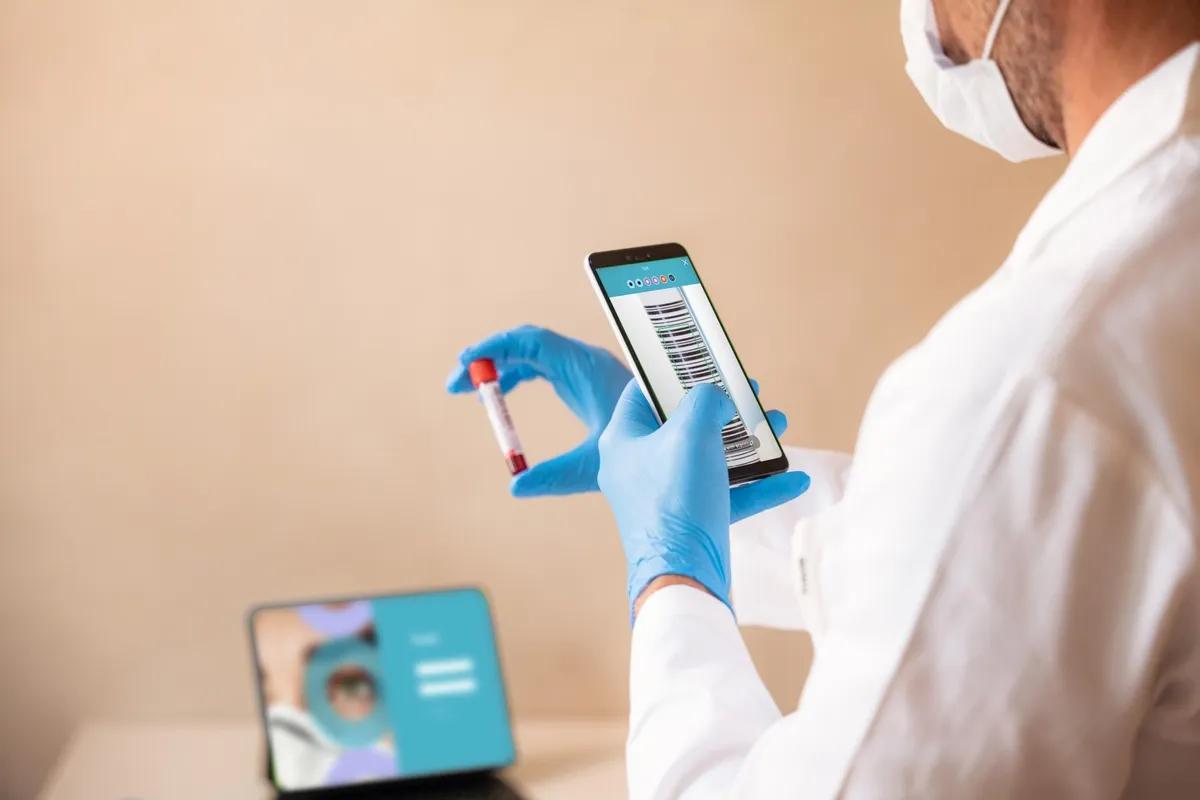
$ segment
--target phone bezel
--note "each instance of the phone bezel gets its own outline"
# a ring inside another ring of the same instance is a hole
[[[421,590],[374,593],[362,595],[347,595],[280,601],[257,604],[246,610],[245,621],[251,653],[251,665],[256,697],[259,709],[258,715],[265,742],[267,779],[279,800],[341,800],[347,792],[374,790],[394,786],[409,789],[421,785],[431,786],[448,780],[461,781],[483,780],[495,776],[501,769],[515,765],[518,759],[517,745],[513,728],[512,710],[500,654],[499,635],[490,599],[482,586],[464,585]],[[267,707],[253,618],[260,611],[281,608],[292,608],[303,605],[337,603],[452,593],[472,590],[481,596],[488,614],[500,683],[510,735],[513,741],[513,757],[511,761],[488,766],[428,773],[334,786],[288,789],[279,786],[275,779],[270,737],[267,733]]]
[[[649,400],[660,423],[664,422],[666,418],[658,399],[650,387],[643,367],[634,350],[598,275],[600,269],[617,266],[624,266],[672,258],[687,258],[696,272],[697,279],[710,304],[744,378],[749,380],[745,369],[696,265],[695,261],[681,244],[671,242],[660,244],[594,252],[587,256],[584,266],[627,360],[642,391]],[[771,432],[782,455],[775,459],[728,469],[730,485],[735,485],[787,471],[789,465],[786,454],[776,432],[772,428]],[[766,412],[756,394],[755,400],[764,416]]]

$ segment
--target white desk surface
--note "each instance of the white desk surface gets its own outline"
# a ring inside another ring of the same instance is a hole
[[[67,744],[41,794],[41,800],[260,800],[272,797],[264,776],[263,736],[254,722],[190,722],[166,723],[93,721],[81,724]],[[519,764],[502,775],[531,800],[615,798],[626,794],[623,755],[626,720],[546,720],[519,720],[515,726]]]

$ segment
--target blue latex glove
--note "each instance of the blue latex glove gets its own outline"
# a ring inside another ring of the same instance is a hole
[[[619,528],[628,568],[627,589],[631,612],[642,591],[654,578],[664,575],[682,575],[697,581],[723,602],[730,606],[729,533],[732,505],[761,511],[791,500],[807,490],[811,479],[803,472],[784,473],[730,489],[720,429],[732,418],[737,408],[725,393],[712,384],[699,384],[684,397],[674,415],[660,427],[651,408],[636,383],[631,381],[622,393],[609,424],[599,439],[600,465],[598,484],[612,507]]]
[[[475,392],[466,368],[472,360],[489,357],[496,365],[501,392],[507,393],[523,382],[537,378],[548,380],[558,396],[588,429],[586,439],[573,449],[534,466],[512,479],[511,491],[514,496],[525,497],[595,491],[599,460],[596,442],[611,416],[612,411],[631,374],[621,361],[608,351],[542,328],[524,326],[495,334],[465,349],[459,356],[459,364],[448,377],[447,388],[452,393]]]
[[[495,334],[463,350],[447,381],[447,389],[452,393],[471,393],[475,391],[465,367],[476,358],[491,358],[495,363],[502,392],[507,393],[523,382],[538,378],[549,381],[556,393],[587,428],[587,438],[572,450],[535,465],[513,478],[510,488],[515,497],[528,497],[596,491],[600,461],[597,442],[611,416],[618,399],[631,378],[631,373],[618,358],[608,351],[539,327],[523,326]],[[732,497],[732,517],[734,522],[763,510],[755,496],[735,492]],[[781,436],[787,427],[787,419],[780,411],[767,411],[767,419],[777,436]],[[759,385],[751,380],[756,394]]]

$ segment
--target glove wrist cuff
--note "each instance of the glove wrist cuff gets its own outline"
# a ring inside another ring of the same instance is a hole
[[[729,580],[724,571],[716,568],[708,557],[695,554],[684,557],[680,554],[675,558],[670,554],[660,554],[630,563],[629,568],[627,588],[631,627],[634,620],[634,606],[645,589],[654,579],[667,575],[675,575],[688,578],[702,585],[709,592],[732,610],[732,605],[729,596]]]

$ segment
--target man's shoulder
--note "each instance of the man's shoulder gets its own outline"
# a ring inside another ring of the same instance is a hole
[[[1016,251],[1000,271],[948,313],[919,347],[936,362],[954,364],[964,373],[994,386],[1021,374],[1045,375],[1087,394],[1136,380],[1151,380],[1156,372],[1196,372],[1200,354],[1200,142],[1178,141],[1194,157],[1168,154],[1142,166],[1135,186],[1112,187],[1095,205],[1080,210],[1036,248]]]
[[[1107,423],[1138,437],[1150,426],[1172,423],[1173,407],[1184,394],[1200,396],[1200,153],[1192,161],[1175,154],[1154,159],[1143,167],[1138,190],[1115,193],[1125,199],[1119,206],[1102,205],[1081,213],[1078,221],[1032,260],[1022,279],[1023,294],[1057,297],[1036,329],[1040,338],[1030,343],[1032,363]],[[1187,431],[1175,430],[1171,433],[1200,448]],[[1181,139],[1178,147],[1193,147]]]
[[[1200,393],[1200,182],[1172,183],[1171,198],[1147,195],[1138,218],[1105,227],[1101,216],[1055,237],[1025,260],[1010,264],[948,314],[898,368],[897,380],[915,407],[935,407],[949,426],[984,424],[987,410],[1005,404],[1018,406],[1035,384],[1052,384],[1055,396],[1071,403],[1071,413],[1083,413],[1108,430],[1157,471],[1177,499],[1198,495],[1187,474],[1200,475],[1200,417],[1193,412]],[[1102,216],[1102,208],[1082,213]]]

